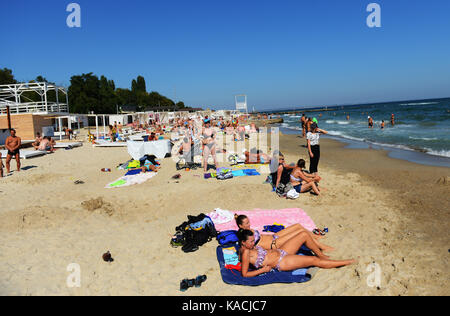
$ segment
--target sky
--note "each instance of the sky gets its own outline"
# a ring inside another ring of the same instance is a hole
[[[114,80],[116,87],[130,88],[132,79],[140,75],[146,79],[147,91],[157,91],[176,101],[182,101],[188,106],[217,109],[234,107],[234,95],[247,94],[249,109],[262,110],[382,102],[387,101],[450,97],[450,0],[297,0],[293,1],[239,0],[130,0],[126,1],[100,0],[0,0],[0,28],[3,34],[0,46],[0,67],[12,69],[16,80],[29,81],[41,75],[51,82],[68,86],[71,76],[90,72]],[[373,2],[379,4],[381,9],[381,28],[370,28],[367,24],[367,6]],[[65,10],[72,1],[81,7],[81,27],[69,28],[66,21],[71,12]]]

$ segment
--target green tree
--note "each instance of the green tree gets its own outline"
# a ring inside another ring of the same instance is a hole
[[[81,76],[71,76],[71,84],[68,90],[69,101],[70,105],[70,111],[73,113],[87,114],[91,111],[94,111],[94,113],[101,114],[100,112],[101,108],[100,103],[100,82],[97,76],[93,75],[93,73],[86,74],[82,74]]]
[[[0,69],[0,85],[7,84],[14,84],[18,82],[14,79],[14,77],[12,72],[13,71],[7,68],[2,68],[4,69]]]

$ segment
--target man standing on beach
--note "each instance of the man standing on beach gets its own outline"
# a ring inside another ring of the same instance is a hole
[[[10,172],[10,162],[13,157],[16,159],[17,167],[17,171],[20,172],[20,154],[21,138],[16,136],[16,131],[13,129],[10,130],[10,136],[6,140],[5,146],[8,151],[6,159],[6,170],[8,175]]]
[[[304,113],[303,112],[301,119],[302,133],[302,137],[305,138],[306,136],[305,127],[306,129],[306,118]]]

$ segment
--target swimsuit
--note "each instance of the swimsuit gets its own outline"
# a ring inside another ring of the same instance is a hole
[[[146,160],[144,166],[146,169],[146,170],[151,171],[150,166],[154,165],[148,160]]]
[[[17,149],[13,151],[8,150],[7,156],[8,155],[13,156],[17,156],[15,155],[20,154],[20,151],[21,150]]]
[[[259,243],[260,239],[260,235],[259,231],[255,230],[254,232],[255,238],[255,245],[257,245]]]
[[[214,147],[215,143],[213,137],[214,133],[215,135],[214,131],[210,134],[212,135],[209,135],[205,133],[203,133],[204,140],[211,139],[214,141],[206,144],[205,144],[210,150]]]
[[[264,260],[267,254],[267,251],[262,248],[263,247],[256,246],[257,254],[257,259],[254,265],[256,269],[262,268]],[[280,271],[280,264],[282,260],[288,253],[285,251],[281,249],[276,250],[279,252],[280,256],[280,257],[275,268],[276,270]]]

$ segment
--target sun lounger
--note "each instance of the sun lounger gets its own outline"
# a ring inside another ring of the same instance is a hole
[[[25,150],[21,149],[20,152],[20,158],[23,159],[27,159],[35,157],[40,156],[47,154],[47,152],[43,151],[29,150]],[[7,150],[1,150],[2,158],[6,158],[7,152]]]
[[[97,140],[93,145],[93,147],[127,147],[127,143],[125,142],[111,142],[103,140]]]
[[[66,148],[73,147],[71,148],[77,147],[81,147],[82,145],[82,143],[80,142],[57,142],[56,145],[52,146],[55,148]]]

